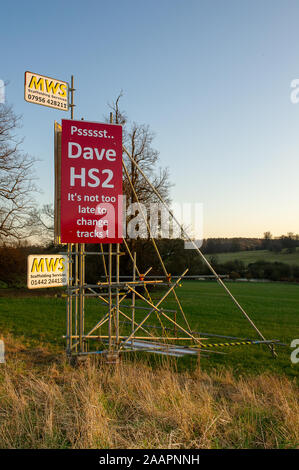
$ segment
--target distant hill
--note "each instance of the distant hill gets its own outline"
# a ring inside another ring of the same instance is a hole
[[[237,237],[233,238],[210,238],[203,240],[202,251],[209,254],[216,253],[237,252],[245,250],[259,250],[263,248],[263,239],[259,238],[246,238]]]
[[[275,253],[267,250],[259,250],[243,251],[224,253],[220,253],[206,254],[205,256],[210,260],[216,257],[218,263],[224,263],[228,261],[233,261],[237,260],[241,261],[246,265],[262,260],[268,262],[279,262],[288,264],[293,265],[299,265],[299,250],[298,247],[294,253],[287,253],[285,250],[279,253]]]

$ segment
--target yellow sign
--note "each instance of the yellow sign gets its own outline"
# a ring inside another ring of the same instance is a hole
[[[54,254],[52,255],[29,255],[27,265],[27,286],[29,289],[50,287],[55,287],[67,285],[68,266],[67,255],[58,255]]]
[[[27,102],[33,103],[65,111],[68,111],[69,107],[68,98],[68,83],[63,81],[40,75],[27,71],[25,73],[25,86],[24,97]]]

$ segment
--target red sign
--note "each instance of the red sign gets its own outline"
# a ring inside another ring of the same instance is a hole
[[[120,243],[122,239],[122,127],[118,125],[84,121],[62,120],[61,161],[61,242],[66,243]]]

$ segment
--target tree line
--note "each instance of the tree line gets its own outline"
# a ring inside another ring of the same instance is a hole
[[[233,280],[240,278],[249,279],[267,279],[273,281],[284,281],[299,282],[299,266],[289,264],[282,262],[270,262],[261,260],[245,265],[243,261],[237,259],[224,262],[220,262],[216,254],[209,258],[212,266],[219,274],[228,276]],[[20,244],[13,246],[0,246],[0,288],[15,287],[26,287],[27,257],[31,254],[49,254],[64,251],[63,247],[52,244],[44,245],[37,245]],[[156,243],[168,273],[174,276],[178,276],[188,267],[188,275],[197,276],[206,276],[211,274],[207,266],[195,251],[185,249],[183,239],[159,239]],[[160,276],[164,275],[160,262],[150,240],[134,240],[134,251],[136,252],[138,268],[142,274],[152,267],[149,275]],[[86,267],[86,282],[93,284],[105,280],[105,271],[99,245],[86,245],[86,251],[98,251],[99,255],[87,256]],[[132,276],[133,265],[123,243],[119,248],[123,254],[120,260],[120,276]]]
[[[208,254],[223,253],[231,253],[243,251],[262,250],[266,250],[278,253],[282,252],[293,253],[299,245],[299,234],[294,234],[293,232],[289,232],[285,235],[275,237],[269,232],[265,232],[263,238],[239,238],[235,237],[231,238],[210,238],[203,241],[202,250],[203,252]]]

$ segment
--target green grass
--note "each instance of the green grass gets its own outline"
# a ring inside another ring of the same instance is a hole
[[[228,261],[232,261],[237,260],[242,261],[247,266],[248,264],[256,262],[261,260],[269,262],[279,262],[294,265],[299,265],[299,251],[297,248],[297,251],[293,253],[287,253],[284,251],[280,253],[276,253],[265,250],[259,250],[245,251],[225,253],[216,253],[212,255],[207,255],[208,260],[215,256],[219,263],[224,263]]]
[[[231,282],[229,285],[233,293],[254,321],[267,339],[278,339],[288,344],[295,338],[299,338],[299,286],[294,284],[278,283],[248,283],[244,284]],[[204,332],[249,338],[257,338],[257,334],[221,287],[214,282],[186,281],[177,292],[193,330]],[[2,331],[9,331],[16,336],[24,336],[28,341],[48,343],[53,346],[61,348],[65,345],[62,336],[65,332],[66,299],[46,297],[0,297],[0,327]],[[272,359],[269,349],[265,346],[243,346],[214,350],[229,353],[225,355],[211,354],[209,358],[202,358],[203,369],[230,367],[238,374],[258,373],[267,370],[292,377],[298,376],[299,365],[290,363],[290,348],[278,348],[278,359]],[[106,311],[106,307],[93,298],[86,300],[86,331],[96,323]],[[182,368],[194,365],[195,360],[188,358],[178,359],[178,367]],[[163,308],[176,309],[175,299],[170,296],[163,304]],[[153,325],[159,324],[153,313],[147,323]],[[163,291],[153,291],[152,296],[157,300],[161,298]],[[137,310],[136,320],[143,318],[144,312]],[[208,342],[216,343],[222,340],[211,338]],[[178,313],[177,318],[181,325],[185,324]],[[130,310],[122,308],[129,315]],[[170,327],[171,323],[166,321],[166,326]],[[123,303],[130,304],[129,298]]]

